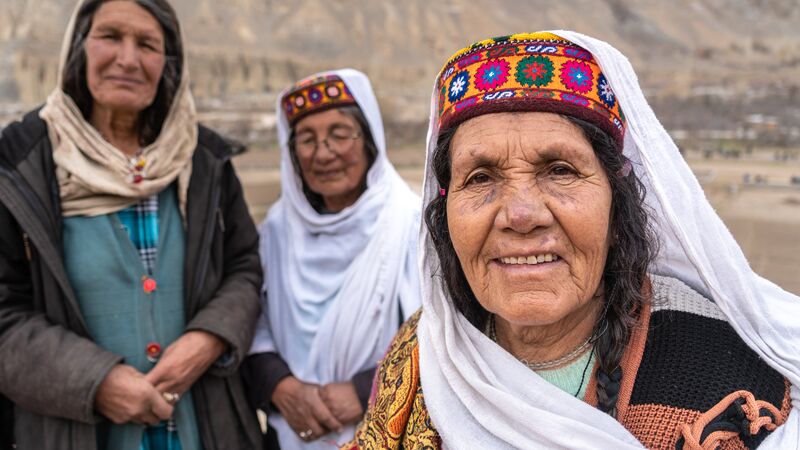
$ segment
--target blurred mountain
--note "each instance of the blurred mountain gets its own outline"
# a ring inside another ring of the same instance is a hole
[[[319,70],[349,66],[365,71],[374,82],[384,111],[398,121],[415,120],[426,116],[433,77],[450,54],[471,42],[491,36],[545,29],[573,29],[611,42],[630,58],[651,100],[704,96],[752,102],[765,97],[784,97],[789,93],[800,101],[800,8],[798,0],[577,0],[559,1],[527,0],[378,0],[172,0],[184,28],[195,95],[203,102],[225,108],[243,105],[261,109],[271,109],[274,94],[296,79]],[[75,2],[71,0],[1,0],[0,5],[0,65],[0,103],[12,102],[28,106],[41,102],[54,85],[62,36]]]

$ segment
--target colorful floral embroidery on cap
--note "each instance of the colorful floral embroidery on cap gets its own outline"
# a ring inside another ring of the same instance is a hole
[[[449,89],[448,97],[451,102],[455,102],[461,99],[466,93],[469,86],[469,73],[466,71],[461,71],[453,78],[450,84]]]
[[[575,92],[582,93],[587,93],[592,89],[593,79],[592,70],[586,63],[575,61],[566,61],[561,68],[561,81],[567,88]]]
[[[521,84],[525,86],[543,86],[549,84],[552,80],[554,69],[552,61],[548,57],[542,56],[529,56],[520,60],[516,69],[516,80]]]
[[[326,88],[326,93],[329,97],[333,98],[337,98],[341,95],[341,91],[337,86],[333,85],[328,85]]]
[[[607,106],[613,108],[616,102],[615,94],[613,92],[608,82],[603,74],[600,74],[598,77],[597,87],[600,98]]]
[[[625,129],[624,116],[610,84],[590,52],[552,33],[518,34],[480,41],[454,54],[440,72],[437,81],[439,129],[448,128],[477,115],[505,110],[514,111],[544,111],[565,114],[584,119],[599,126],[613,137],[621,148]]]
[[[322,100],[323,96],[319,89],[314,88],[310,88],[308,92],[309,99],[313,104],[317,104]]]
[[[476,73],[475,85],[480,91],[485,91],[498,88],[507,82],[510,69],[510,64],[504,60],[492,60],[485,63],[479,67]]]
[[[356,104],[355,100],[347,88],[342,79],[334,75],[328,75],[307,78],[298,82],[284,94],[282,100],[287,118],[290,124],[311,113],[320,111],[332,107]]]

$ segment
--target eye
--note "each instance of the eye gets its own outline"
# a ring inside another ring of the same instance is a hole
[[[468,178],[465,184],[466,186],[475,185],[480,185],[485,184],[491,181],[493,179],[487,173],[483,172],[478,172]]]
[[[349,139],[354,135],[354,131],[352,129],[341,127],[338,127],[331,129],[329,136],[332,140],[343,141]]]
[[[312,136],[305,136],[301,138],[297,140],[297,142],[302,145],[307,145],[312,144],[314,143],[316,139]]]
[[[304,133],[294,138],[294,143],[295,147],[301,148],[305,148],[312,147],[316,144],[316,137],[311,133]]]
[[[556,177],[567,177],[576,176],[578,173],[573,167],[565,163],[556,163],[551,165],[549,169],[549,174]]]

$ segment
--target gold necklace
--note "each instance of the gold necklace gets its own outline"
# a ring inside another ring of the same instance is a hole
[[[524,364],[530,369],[535,371],[542,370],[546,370],[561,366],[573,361],[584,354],[592,345],[592,335],[581,344],[573,350],[566,354],[556,359],[538,362],[530,362],[524,359],[518,358],[520,362]],[[490,339],[497,343],[497,339],[495,319],[495,315],[491,314],[489,321],[489,328],[488,333]]]

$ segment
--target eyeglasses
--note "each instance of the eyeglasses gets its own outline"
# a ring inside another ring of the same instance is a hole
[[[332,129],[325,138],[321,141],[329,151],[338,154],[348,151],[352,146],[354,141],[362,137],[362,132],[349,129]],[[293,147],[298,154],[307,155],[314,155],[319,148],[318,140],[314,134],[310,133],[306,133],[293,139]]]

